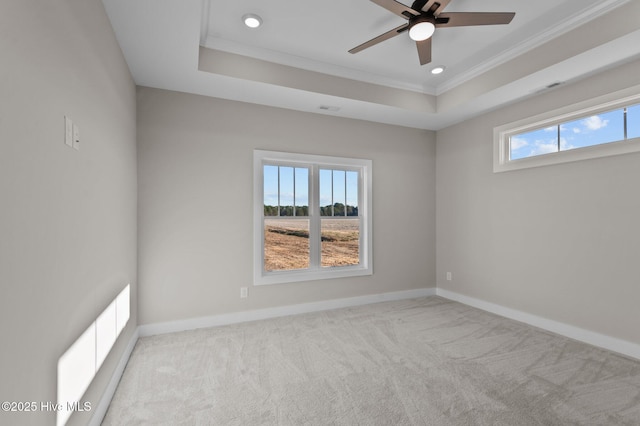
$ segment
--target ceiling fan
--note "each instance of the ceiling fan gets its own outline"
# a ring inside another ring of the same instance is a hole
[[[432,43],[431,38],[436,28],[484,25],[510,24],[516,13],[470,12],[459,12],[443,13],[443,9],[449,4],[451,0],[415,0],[411,7],[405,5],[394,0],[370,0],[380,6],[408,20],[408,22],[376,37],[348,51],[354,54],[395,36],[408,30],[410,38],[416,42],[419,58],[421,66],[431,62]]]

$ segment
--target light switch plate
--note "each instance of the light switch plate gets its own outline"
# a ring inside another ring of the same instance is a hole
[[[80,148],[80,145],[79,128],[76,124],[73,124],[73,148],[77,150],[81,149]]]
[[[65,117],[65,144],[70,147],[73,147],[73,124],[70,118],[66,116]]]

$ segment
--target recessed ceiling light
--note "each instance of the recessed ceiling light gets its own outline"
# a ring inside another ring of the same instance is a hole
[[[445,67],[443,66],[437,66],[431,70],[431,73],[435,75],[440,74],[445,70]]]
[[[242,18],[243,21],[246,26],[250,28],[257,28],[262,24],[262,20],[258,15],[252,14],[245,14]]]

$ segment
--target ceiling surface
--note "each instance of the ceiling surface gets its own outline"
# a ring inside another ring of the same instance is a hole
[[[510,25],[439,28],[433,36],[432,63],[423,66],[419,64],[415,43],[404,33],[356,54],[349,54],[348,50],[407,21],[368,0],[227,0],[102,0],[136,84],[285,108],[433,130],[439,129],[541,91],[553,84],[566,83],[640,57],[640,9],[636,0],[544,0],[528,1],[490,0],[451,0],[445,12],[516,12]],[[262,17],[263,25],[256,29],[247,28],[240,19],[249,12]],[[445,73],[433,76],[429,71],[437,65],[446,66]]]

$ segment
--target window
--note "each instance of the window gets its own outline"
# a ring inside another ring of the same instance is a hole
[[[257,150],[254,153],[254,284],[270,284],[372,274],[371,217],[371,172],[372,164],[370,160],[287,153]]]
[[[585,102],[529,119],[499,127],[494,130],[494,172],[498,172],[600,157],[640,151],[640,87],[636,87]]]

